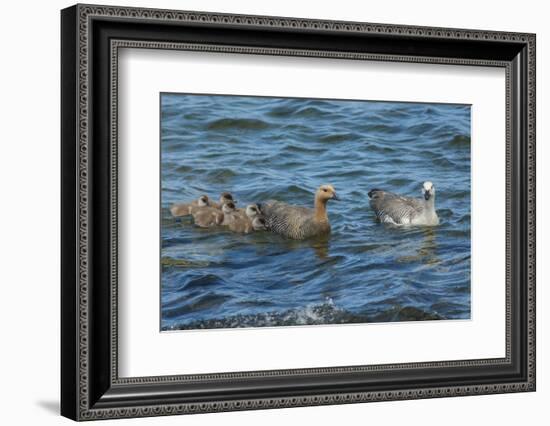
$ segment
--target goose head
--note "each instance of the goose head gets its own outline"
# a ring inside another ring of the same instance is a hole
[[[229,214],[234,212],[236,207],[234,203],[234,202],[230,201],[232,202],[227,202],[223,204],[222,208],[222,212],[225,214]]]
[[[340,200],[337,195],[335,190],[333,186],[329,184],[325,184],[327,185],[321,185],[317,191],[316,194],[316,199],[325,202],[331,199],[332,200]]]
[[[435,187],[432,182],[428,181],[427,181],[423,183],[423,185],[422,190],[421,190],[425,200],[427,201],[434,198],[435,196]]]
[[[254,217],[254,219],[252,221],[252,225],[254,230],[257,231],[261,230],[265,230],[267,229],[267,225],[266,221],[264,217],[261,217],[257,216],[259,217]]]
[[[256,204],[251,204],[246,207],[246,211],[245,212],[247,217],[249,218],[253,218],[261,214],[259,206]]]
[[[236,202],[233,198],[232,194],[228,192],[222,192],[220,196],[219,202],[223,205],[223,204],[231,202],[236,203]]]
[[[198,198],[198,203],[197,201],[198,206],[203,207],[208,206],[209,204],[209,199],[207,195],[203,195]]]

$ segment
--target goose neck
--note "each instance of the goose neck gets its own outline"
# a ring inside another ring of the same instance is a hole
[[[327,212],[326,207],[327,200],[323,200],[317,197],[316,196],[314,206],[315,216],[315,220],[319,222],[327,222],[328,220]]]
[[[426,205],[430,211],[435,210],[435,195],[432,195],[426,202],[425,200]]]

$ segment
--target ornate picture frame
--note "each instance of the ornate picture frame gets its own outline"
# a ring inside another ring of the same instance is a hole
[[[61,130],[62,182],[61,383],[61,414],[75,420],[85,420],[257,409],[516,392],[535,391],[535,34],[268,17],[89,5],[77,5],[61,11],[62,92],[62,117]],[[506,75],[506,207],[506,294],[506,356],[501,358],[347,366],[337,365],[316,368],[141,377],[119,377],[118,336],[118,186],[117,122],[118,54],[120,48],[176,50],[377,61],[484,66],[504,68]]]

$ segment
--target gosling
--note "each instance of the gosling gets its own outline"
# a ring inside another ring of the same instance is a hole
[[[267,227],[270,231],[291,239],[302,240],[313,237],[330,233],[331,227],[327,213],[327,202],[330,200],[339,200],[339,199],[333,186],[327,184],[319,187],[315,193],[313,209],[305,207],[290,205],[286,203],[272,200],[268,201],[260,206],[261,212],[266,219]]]
[[[228,192],[223,192],[220,196],[219,203],[211,201],[207,195],[200,196],[197,200],[193,200],[191,203],[187,203],[175,204],[171,206],[170,211],[173,217],[180,217],[192,215],[200,209],[204,207],[212,207],[217,209],[221,209],[224,204],[230,202],[237,202],[233,200],[233,196]]]
[[[258,204],[249,204],[245,209],[239,208],[236,209],[236,213],[241,216],[244,217],[252,218],[256,216],[261,215],[260,208]]]
[[[200,209],[193,213],[193,217],[195,225],[199,227],[206,228],[217,226],[224,224],[225,217],[234,213],[235,207],[234,203],[227,203],[222,206],[221,210],[214,207],[204,207]]]
[[[170,207],[170,211],[173,217],[181,217],[191,215],[196,212],[203,207],[207,207],[211,205],[211,201],[207,195],[201,195],[198,199],[194,200],[190,203],[175,204]]]
[[[249,233],[255,231],[266,230],[266,223],[265,218],[261,216],[260,210],[258,204],[251,204],[246,207],[246,209],[237,209],[232,218],[233,219],[226,224],[231,231],[239,233]]]
[[[394,193],[388,192],[378,189],[374,189],[369,192],[370,204],[375,213],[378,220],[382,223],[387,223],[395,225],[437,226],[439,223],[439,219],[435,209],[435,187],[431,181],[424,182],[421,190],[423,197],[420,199],[398,195]]]
[[[223,216],[222,221],[219,225],[227,226],[234,222],[236,219],[240,217],[240,215],[236,208],[235,203],[233,202],[228,202],[224,204],[223,204],[222,208]]]
[[[252,232],[259,231],[267,230],[267,224],[265,218],[261,216],[257,216],[252,218],[246,217],[245,219],[244,217],[238,218],[229,224],[228,227],[232,232],[241,233],[247,234]]]
[[[237,202],[233,197],[231,193],[227,192],[224,192],[220,194],[219,203],[213,202],[210,203],[211,206],[215,208],[222,209],[222,208],[224,204],[232,202],[232,203],[236,204]]]

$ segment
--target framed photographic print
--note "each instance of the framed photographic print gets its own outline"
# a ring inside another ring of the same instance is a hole
[[[535,38],[533,34],[84,5],[62,10],[62,331],[61,414],[75,420],[84,420],[514,392],[535,390]]]

